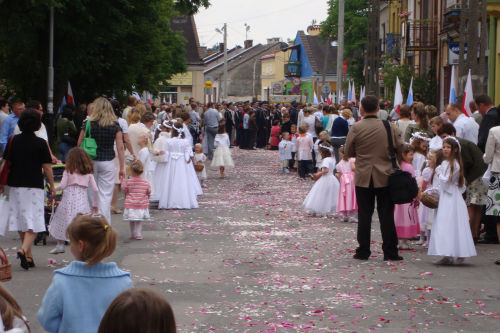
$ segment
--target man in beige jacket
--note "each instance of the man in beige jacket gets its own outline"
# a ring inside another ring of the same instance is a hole
[[[357,238],[359,246],[356,250],[355,259],[366,260],[370,257],[371,223],[376,198],[381,231],[383,242],[382,248],[384,253],[384,260],[402,260],[398,253],[397,244],[398,242],[394,220],[394,205],[392,201],[388,185],[389,175],[394,171],[391,160],[387,132],[383,122],[376,117],[379,109],[378,97],[369,94],[361,102],[361,113],[365,118],[351,126],[345,145],[345,152],[347,156],[356,158],[355,178],[356,192],[358,207],[358,223]],[[400,131],[396,126],[391,126],[393,144],[396,151],[400,151],[404,145]]]

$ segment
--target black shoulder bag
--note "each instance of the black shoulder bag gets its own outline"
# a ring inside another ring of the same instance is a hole
[[[393,167],[395,170],[389,177],[389,187],[391,195],[392,202],[395,204],[403,204],[410,203],[417,197],[418,193],[418,186],[415,178],[409,173],[400,169],[398,165],[397,166],[395,151],[393,144],[392,133],[388,121],[383,121],[384,125],[386,129],[389,143],[389,148]]]

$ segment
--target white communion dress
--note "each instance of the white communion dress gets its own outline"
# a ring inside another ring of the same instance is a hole
[[[152,193],[149,201],[155,202],[159,201],[159,197],[160,197],[166,181],[166,177],[168,157],[166,153],[166,142],[171,136],[169,132],[161,132],[158,138],[154,143],[153,148],[153,153],[150,159],[155,162],[156,166],[152,177],[154,185],[152,188]],[[160,153],[162,150],[164,153],[160,155]]]
[[[221,167],[230,168],[234,167],[234,163],[231,156],[230,145],[230,140],[228,134],[224,133],[225,134],[218,134],[215,136],[214,145],[216,149],[214,153],[211,165],[212,168]]]
[[[454,160],[454,169],[451,181],[449,180],[451,171],[450,165],[448,161],[444,161],[437,169],[439,173],[440,193],[436,217],[431,230],[431,237],[428,252],[429,255],[433,255],[463,258],[477,256],[469,224],[469,217],[466,205],[462,195],[462,191],[458,186],[460,171],[460,165]]]
[[[312,213],[316,214],[329,215],[335,213],[338,199],[339,187],[339,182],[334,175],[336,161],[334,157],[327,157],[322,160],[322,163],[320,169],[328,168],[328,173],[321,176],[315,183],[306,197],[303,203],[303,207],[307,213]]]
[[[198,179],[192,177],[190,168],[194,170],[192,165],[191,158],[192,153],[191,146],[187,141],[178,137],[175,137],[167,140],[165,153],[167,162],[165,178],[162,184],[157,185],[162,187],[158,205],[159,209],[189,209],[198,208],[196,188],[196,182],[199,187]]]

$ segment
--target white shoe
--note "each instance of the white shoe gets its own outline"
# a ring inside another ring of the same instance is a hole
[[[358,219],[355,217],[350,217],[349,220],[349,222],[354,223],[358,223]]]
[[[436,262],[434,263],[437,265],[449,265],[453,263],[453,259],[450,257],[443,257],[443,258]]]
[[[64,245],[57,245],[55,248],[50,251],[49,250],[49,254],[56,254],[63,253],[65,252],[65,248]]]

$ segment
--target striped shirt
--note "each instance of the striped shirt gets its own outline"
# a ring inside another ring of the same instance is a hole
[[[121,187],[125,194],[125,203],[124,207],[130,209],[147,209],[149,206],[149,200],[151,193],[151,189],[150,185],[148,181],[139,176],[127,180],[122,183]]]

